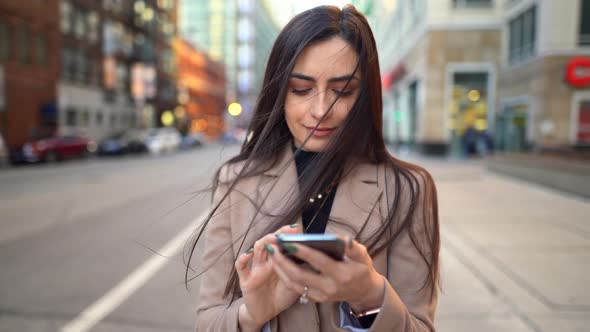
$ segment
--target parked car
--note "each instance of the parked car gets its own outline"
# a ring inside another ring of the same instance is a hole
[[[27,162],[38,162],[42,161],[51,162],[76,157],[82,157],[95,152],[97,148],[97,146],[95,142],[83,136],[71,135],[66,136],[56,136],[28,141],[23,147],[23,153],[24,157]]]
[[[104,139],[98,143],[97,154],[100,155],[120,155],[124,154],[126,149],[126,145],[123,139],[125,134],[121,132],[110,136]]]
[[[145,142],[149,152],[153,154],[161,154],[161,153],[174,151],[178,149],[180,145],[181,141],[181,136],[179,132],[174,128],[168,127],[162,128],[155,128],[150,130],[147,135]]]
[[[143,134],[138,131],[131,131],[127,132],[121,132],[110,136],[101,141],[98,145],[98,155],[120,155],[130,153],[140,153],[147,152],[147,147],[144,141],[145,139]]]
[[[128,132],[124,135],[124,139],[126,143],[126,153],[143,153],[148,152],[148,148],[146,144],[146,137],[147,133],[144,131],[137,130],[133,130]]]
[[[183,135],[180,145],[180,149],[186,150],[187,149],[197,148],[202,146],[204,145],[204,141],[202,136],[198,134],[188,134],[184,136]]]

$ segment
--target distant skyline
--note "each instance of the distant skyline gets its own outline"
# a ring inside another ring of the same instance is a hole
[[[264,0],[264,1],[272,14],[276,24],[281,28],[295,15],[308,9],[321,5],[331,5],[341,7],[351,2],[350,0],[326,0],[322,1],[312,0]]]
[[[280,29],[295,15],[308,9],[321,5],[332,5],[340,7],[353,2],[352,0],[325,0],[321,1],[313,0],[262,0],[272,14],[274,22]],[[379,3],[381,9],[390,14],[395,8],[397,6],[398,0],[364,0],[373,3]]]

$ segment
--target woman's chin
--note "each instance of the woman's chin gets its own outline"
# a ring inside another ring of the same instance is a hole
[[[313,139],[315,138],[310,138],[305,144],[303,147],[304,152],[305,151],[312,152],[322,152],[326,148],[327,142],[320,141]]]

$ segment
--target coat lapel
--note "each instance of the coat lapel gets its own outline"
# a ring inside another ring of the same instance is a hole
[[[326,233],[338,234],[339,235],[357,237],[363,226],[363,223],[367,222],[366,226],[363,230],[361,235],[371,234],[371,230],[375,228],[375,223],[373,218],[378,215],[378,208],[376,204],[382,192],[377,180],[377,166],[363,163],[356,166],[339,184],[331,211],[330,217],[330,221],[327,226]]]
[[[265,172],[257,189],[257,194],[256,201],[260,202],[264,200],[262,207],[263,212],[275,216],[282,214],[285,208],[292,205],[299,195],[299,187],[297,181],[297,172],[291,149],[289,144],[287,144],[278,159],[277,163],[270,169]],[[292,223],[302,224],[301,216],[298,216]]]

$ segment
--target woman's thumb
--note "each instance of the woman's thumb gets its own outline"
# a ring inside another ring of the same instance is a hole
[[[363,262],[366,260],[368,253],[367,255],[366,247],[361,244],[355,240],[351,237],[347,238],[345,243],[346,243],[345,255],[354,261]]]

